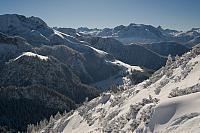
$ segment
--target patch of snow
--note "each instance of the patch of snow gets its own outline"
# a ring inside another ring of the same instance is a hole
[[[96,51],[98,53],[102,55],[107,55],[108,53],[104,51],[97,49],[91,46],[87,45],[89,47]]]
[[[138,66],[134,66],[130,65],[118,60],[116,60],[112,62],[114,64],[125,67],[131,70],[135,70],[143,72],[143,69],[142,68]]]
[[[14,59],[14,61],[19,59],[20,58],[24,56],[34,57],[38,57],[39,59],[47,61],[48,59],[48,57],[46,56],[44,56],[30,52],[24,52],[23,54]]]
[[[62,39],[66,39],[65,38],[62,34],[63,33],[56,30],[54,30],[54,34],[55,34],[62,38]]]

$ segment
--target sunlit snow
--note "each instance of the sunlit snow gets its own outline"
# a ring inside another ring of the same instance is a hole
[[[42,60],[48,60],[48,57],[46,56],[44,56],[30,52],[24,52],[23,54],[14,59],[14,60],[18,60],[20,58],[24,56],[35,57],[37,57]]]

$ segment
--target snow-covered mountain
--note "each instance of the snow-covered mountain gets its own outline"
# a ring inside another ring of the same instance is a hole
[[[171,29],[164,29],[160,26],[158,26],[157,29],[159,29],[163,35],[165,35],[167,37],[172,37],[182,32],[183,31],[179,31]]]
[[[143,38],[147,40],[155,39],[161,41],[166,40],[166,36],[162,33],[167,30],[160,28],[156,28],[152,26],[148,25],[140,24],[131,24],[127,26],[118,26],[112,29],[107,28],[102,30],[97,29],[79,28],[77,31],[82,33],[77,33],[75,29],[69,28],[52,28],[47,25],[44,21],[39,18],[35,17],[26,17],[21,15],[13,14],[9,14],[5,15],[1,15],[0,19],[2,19],[2,25],[0,22],[0,31],[6,34],[13,35],[17,35],[25,38],[31,45],[39,47],[46,45],[52,46],[55,45],[65,45],[70,48],[82,54],[86,57],[91,57],[91,52],[93,53],[96,51],[90,47],[85,46],[89,45],[98,49],[105,51],[110,55],[111,55],[117,59],[129,64],[144,67],[151,69],[157,69],[161,67],[165,63],[165,59],[159,55],[160,53],[146,49],[137,45],[127,46],[122,46],[120,42],[112,38],[97,38],[90,36],[84,36],[89,31],[94,30],[99,32],[96,36],[109,37],[111,36],[115,38],[134,38],[136,35],[136,38]],[[97,76],[95,73],[95,77],[90,74],[94,72],[87,72],[87,69],[85,73],[89,74],[86,79],[81,81],[88,83],[103,80],[107,77],[113,76],[119,70],[114,70],[113,73],[110,73],[110,76],[107,76],[108,73],[101,73],[103,71],[99,71],[102,75]],[[180,49],[173,53],[167,52],[170,54],[178,54],[186,51],[179,51]],[[93,64],[87,65],[85,66],[94,66],[95,70],[99,68]],[[163,46],[164,49],[168,49],[168,46],[164,45]],[[89,62],[91,62],[91,59],[85,58]],[[9,30],[10,24],[13,29]],[[96,76],[101,78],[94,79]],[[168,30],[168,34],[171,34],[171,32]],[[79,39],[85,37],[88,39]],[[90,67],[89,70],[94,70]],[[103,62],[104,66],[107,65]],[[99,59],[93,60],[98,61]],[[143,54],[141,57],[141,52]],[[102,76],[105,75],[105,77]]]
[[[33,17],[26,17],[22,15],[14,14],[7,14],[3,15],[0,15],[0,21],[1,19],[0,28],[0,32],[10,35],[18,35],[25,38],[27,41],[33,45],[37,46],[42,44],[46,44],[45,45],[50,43],[49,36],[54,33],[54,29],[61,32],[75,37],[77,35],[76,31],[77,32],[84,34],[88,34],[93,36],[106,37],[112,37],[119,40],[120,41],[125,44],[130,43],[148,43],[164,41],[177,41],[183,43],[185,43],[199,36],[199,28],[194,28],[186,32],[168,29],[163,29],[160,25],[159,27],[155,27],[150,25],[138,24],[132,23],[127,26],[121,25],[114,28],[107,28],[101,29],[93,28],[95,29],[90,29],[86,27],[82,27],[75,30],[76,29],[68,28],[52,28],[47,25],[43,20],[37,17],[31,16]]]
[[[194,39],[199,37],[200,35],[200,28],[193,28],[190,30],[185,32],[181,32],[177,34],[175,34],[174,38],[173,36],[174,40],[184,43],[187,43],[193,40],[193,45],[191,46],[195,46],[194,45],[199,43],[197,42],[195,43]]]
[[[132,94],[135,87],[140,97],[145,99],[144,83],[147,85],[155,79],[148,80],[136,86],[132,86],[149,78],[153,71],[162,67],[165,63],[167,54],[176,55],[181,55],[190,49],[180,43],[190,42],[190,46],[194,46],[198,43],[199,29],[196,28],[186,33],[168,29],[156,28],[150,25],[138,24],[131,24],[127,26],[118,26],[114,28],[97,29],[79,28],[80,29],[50,27],[41,19],[37,17],[28,17],[16,14],[0,15],[0,84],[1,98],[0,114],[7,112],[6,115],[0,115],[0,133],[1,131],[1,126],[8,126],[8,128],[14,128],[15,133],[17,129],[23,131],[29,122],[35,124],[40,120],[46,118],[53,122],[55,118],[49,117],[59,111],[69,111],[75,108],[84,102],[84,106],[77,108],[81,115],[72,115],[77,123],[76,118],[84,119],[82,124],[87,127],[86,131],[91,129],[85,124],[85,120],[93,127],[103,128],[107,131],[109,127],[103,124],[115,123],[115,113],[118,112],[124,115],[128,110],[121,108],[121,99],[129,108],[129,104],[126,100],[137,102],[139,107],[143,108],[143,103],[139,100],[132,98]],[[65,127],[68,133],[68,127],[57,122],[56,129],[61,130],[60,126]],[[105,92],[99,97],[90,102],[86,102],[99,95],[99,91]],[[94,102],[95,106],[93,109],[95,112],[88,111],[89,107]],[[92,120],[97,118],[99,119],[101,114],[105,114],[105,118],[101,118],[101,120]],[[39,123],[44,127],[48,122],[45,120]],[[133,42],[137,42],[137,44],[124,45],[122,42],[126,43]],[[167,69],[166,67],[157,72],[162,74]],[[183,76],[190,67],[183,68]],[[69,122],[76,126],[71,118],[67,118]],[[181,41],[185,36],[189,36],[187,40]],[[59,112],[55,119],[58,120],[60,117]],[[153,99],[161,95],[152,95]],[[172,42],[168,43],[168,40],[173,41],[179,41],[176,43]],[[166,78],[171,84],[171,77]],[[160,42],[154,43],[142,44],[148,42]],[[112,111],[114,114],[113,120],[109,118],[113,116]],[[133,120],[131,116],[127,121]],[[153,93],[149,90],[146,94]],[[34,113],[38,107],[38,113]],[[9,111],[15,109],[15,113]],[[122,127],[122,130],[130,128]],[[155,73],[154,77],[160,75]],[[151,98],[147,98],[147,101],[151,100]],[[32,118],[30,116],[38,114]],[[100,126],[95,125],[100,122]],[[165,84],[162,80],[161,85]],[[104,107],[106,112],[102,111]],[[125,94],[129,93],[130,97]],[[176,68],[172,69],[176,72]],[[140,96],[140,92],[144,91]],[[21,108],[25,108],[22,112]],[[15,119],[22,118],[19,120]]]
[[[76,31],[83,34],[88,34],[94,36],[95,36],[103,30],[101,29],[96,29],[98,28],[90,29],[86,27],[81,27],[76,30]],[[108,30],[110,30],[109,27]]]
[[[139,42],[142,43],[156,42],[158,41],[165,40],[165,38],[161,32],[161,31],[154,27],[150,25],[138,24],[132,23],[127,26],[121,25],[114,28],[113,29],[107,28],[101,30],[99,29],[78,28],[77,31],[81,33],[88,34],[95,36],[104,37],[113,37],[118,40],[124,43],[124,44],[131,43]]]
[[[176,132],[186,132],[184,133],[193,132],[199,132],[200,128],[199,126],[200,120],[200,110],[199,106],[200,102],[199,98],[200,94],[200,45],[198,45],[189,52],[180,57],[176,57],[175,61],[172,61],[172,58],[168,58],[166,65],[157,71],[147,80],[137,85],[131,86],[125,86],[117,92],[105,92],[98,97],[88,102],[84,103],[84,105],[75,110],[61,117],[50,122],[47,126],[40,128],[40,126],[29,128],[31,130],[44,133],[53,132],[75,133],[102,132],[134,132],[138,133],[163,132],[167,133]]]
[[[156,27],[150,25],[138,24],[137,24],[132,23],[127,26],[121,25],[114,28],[95,29],[91,29],[82,27],[77,29],[77,32],[87,35],[95,36],[100,37],[111,37],[116,39],[120,41],[124,44],[136,43],[141,44],[157,43],[161,42],[172,41],[184,44],[189,46],[193,46],[199,43],[198,41],[194,41],[194,40],[200,36],[200,28],[192,28],[191,30],[184,32],[171,29],[164,29],[160,26]],[[189,45],[188,44],[189,43],[193,40],[193,45]]]
[[[111,55],[109,53],[103,54],[97,50],[90,46],[86,42],[80,41],[75,37],[78,35],[75,30],[68,28],[52,28],[47,25],[44,21],[39,18],[35,17],[26,17],[21,15],[13,14],[7,14],[5,15],[0,15],[0,20],[2,20],[0,24],[0,32],[2,32],[11,36],[16,35],[22,37],[26,40],[26,44],[31,44],[29,50],[22,50],[14,55],[8,55],[8,51],[3,47],[4,51],[1,59],[6,57],[7,59],[2,62],[9,61],[7,60],[14,58],[23,52],[32,51],[33,53],[37,52],[43,55],[49,56],[49,55],[53,56],[60,61],[70,67],[76,75],[80,78],[82,82],[89,84],[93,84],[117,75],[123,71],[124,71],[124,68],[110,62],[116,59]],[[11,46],[5,45],[9,48]],[[3,40],[8,40],[7,38]],[[110,85],[113,83],[111,81]],[[12,27],[12,29],[8,28]]]
[[[31,16],[33,17],[26,17],[22,15],[14,14],[6,14],[4,15],[0,15],[0,21],[1,19],[0,28],[0,32],[10,35],[17,35],[25,38],[28,42],[36,45],[49,43],[47,42],[50,41],[46,38],[53,33],[53,32],[52,28],[48,27],[48,25],[41,19],[37,17]]]

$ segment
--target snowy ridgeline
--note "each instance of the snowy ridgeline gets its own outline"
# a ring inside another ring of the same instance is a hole
[[[35,126],[31,125],[29,127],[29,132],[33,131],[42,132],[62,132],[67,133],[72,132],[76,133],[101,132],[135,132],[140,133],[147,132],[186,132],[184,133],[193,132],[198,132],[200,129],[199,122],[200,124],[200,99],[199,101],[200,93],[199,94],[200,86],[200,47],[196,47],[196,48],[185,54],[181,57],[177,56],[174,62],[169,56],[166,66],[157,71],[151,78],[131,88],[125,88],[118,91],[104,93],[99,97],[87,102],[76,110],[58,117],[52,118],[48,124]]]
[[[40,55],[30,52],[24,52],[23,54],[14,59],[14,61],[19,59],[20,58],[24,56],[35,57],[41,60],[48,60],[48,58],[49,57]]]

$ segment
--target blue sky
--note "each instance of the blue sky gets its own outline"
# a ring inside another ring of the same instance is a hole
[[[0,14],[14,14],[12,13],[22,14],[26,16],[37,16],[41,18],[48,23],[49,26],[68,27],[76,28],[82,26],[86,26],[92,28],[96,27],[99,28],[110,27],[114,27],[121,24],[126,25],[130,23],[137,23],[150,24],[156,26],[160,25],[165,28],[169,28],[181,30],[188,30],[194,27],[200,27],[200,0],[0,0]]]

